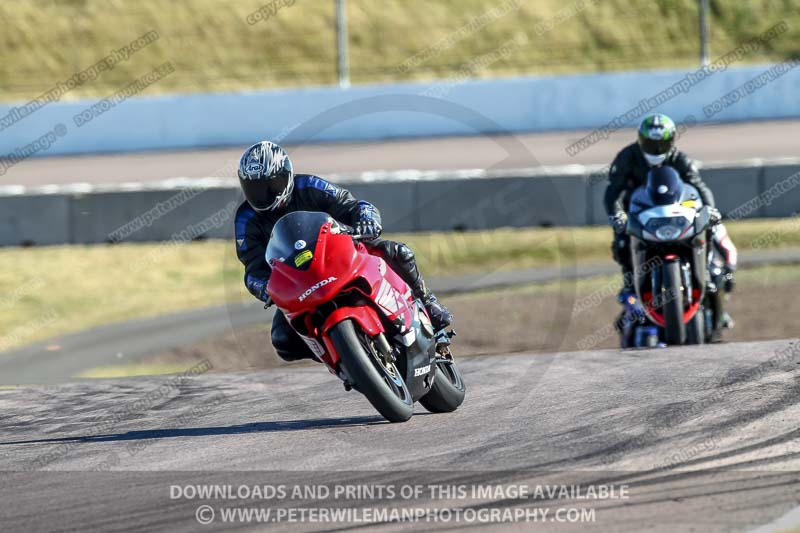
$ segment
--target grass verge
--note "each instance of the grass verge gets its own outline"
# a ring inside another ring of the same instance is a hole
[[[112,378],[142,376],[153,375],[178,374],[184,372],[190,368],[192,364],[152,364],[135,363],[131,364],[102,366],[93,368],[81,373],[75,377],[84,378]]]
[[[273,2],[269,0],[185,0],[177,3],[160,0],[29,0],[0,2],[3,31],[0,35],[0,83],[3,100],[31,99],[88,67],[147,32],[156,31],[160,39],[70,92],[65,98],[108,96],[168,60],[176,71],[147,89],[147,93],[243,90],[281,86],[301,86],[337,83],[334,0]],[[347,0],[351,76],[355,83],[569,72],[697,66],[699,55],[697,0],[554,0],[485,2],[481,0]],[[797,0],[767,1],[716,0],[711,3],[710,46],[713,57],[721,56],[782,20],[789,30],[743,57],[745,63],[772,61],[796,57],[800,40],[800,11]],[[247,18],[264,6],[268,13],[259,20]]]

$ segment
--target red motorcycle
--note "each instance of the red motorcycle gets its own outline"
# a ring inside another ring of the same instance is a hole
[[[465,395],[465,385],[450,351],[452,331],[434,331],[428,314],[421,302],[413,298],[411,289],[381,258],[371,255],[350,228],[337,222],[325,213],[300,211],[286,214],[275,225],[267,248],[266,257],[272,270],[267,289],[270,298],[285,314],[289,322],[318,358],[327,365],[330,371],[342,379],[347,390],[354,388],[365,396],[381,415],[391,422],[404,422],[413,415],[414,402],[418,401],[428,410],[435,413],[452,412],[462,403]]]

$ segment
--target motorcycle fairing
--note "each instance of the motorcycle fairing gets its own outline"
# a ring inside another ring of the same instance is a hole
[[[685,207],[679,204],[657,206],[640,211],[636,216],[642,228],[643,236],[648,240],[667,242],[679,240],[685,237],[694,227],[696,212],[695,208]]]
[[[352,278],[352,274],[360,268],[364,258],[358,255],[349,236],[337,233],[335,221],[323,213],[295,212],[282,218],[275,226],[272,237],[276,243],[271,240],[267,248],[266,258],[272,270],[268,284],[268,292],[277,306],[289,314],[297,314],[310,311],[337,295]],[[312,258],[298,267],[293,260],[300,254],[291,255],[293,251],[301,252],[305,250],[311,251],[309,246],[313,246]],[[297,230],[291,220],[302,219],[307,215],[314,222],[320,222],[321,226],[303,225],[302,232]],[[293,250],[297,246],[288,244],[293,239],[298,243],[305,243],[306,247],[299,250]],[[282,232],[288,228],[288,238]]]

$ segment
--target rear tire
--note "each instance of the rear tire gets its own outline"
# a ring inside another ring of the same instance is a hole
[[[683,345],[686,341],[686,329],[683,322],[683,299],[681,269],[680,261],[669,261],[664,269],[663,281],[664,293],[665,340],[668,345]]]
[[[433,385],[428,393],[419,400],[419,403],[429,411],[433,413],[443,413],[455,411],[463,402],[465,397],[466,387],[461,376],[462,375],[453,361],[436,363],[436,375]]]
[[[390,422],[404,422],[410,419],[413,414],[413,400],[411,394],[399,373],[393,365],[395,376],[382,367],[380,363],[370,355],[356,332],[356,327],[351,320],[344,320],[333,327],[330,332],[330,337],[340,357],[340,363],[355,388],[364,395],[377,411]]]

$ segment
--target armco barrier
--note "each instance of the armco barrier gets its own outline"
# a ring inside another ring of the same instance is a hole
[[[44,245],[69,243],[73,242],[71,228],[71,209],[72,197],[62,194],[32,194],[32,195],[0,197],[0,245]]]
[[[428,231],[475,230],[501,227],[554,226],[575,226],[588,224],[586,217],[586,192],[581,178],[576,176],[529,176],[508,176],[468,180],[440,180],[419,182],[417,213],[419,223],[416,229]]]
[[[346,186],[358,197],[370,200],[381,209],[386,227],[394,232],[476,230],[504,227],[553,226],[576,226],[607,223],[602,198],[607,182],[598,178],[598,168],[571,166],[503,171],[405,172],[334,179]],[[181,241],[208,238],[230,238],[233,228],[233,211],[242,198],[235,180],[207,179],[148,185],[110,186],[76,190],[70,186],[28,190],[0,188],[0,245],[44,245],[48,244],[160,241]],[[714,192],[721,212],[727,213],[748,203],[755,206],[742,216],[749,217],[783,217],[793,215],[800,207],[800,161],[787,161],[782,164],[765,166],[758,162],[733,166],[712,166],[702,169],[702,175]]]
[[[762,192],[773,190],[775,197],[766,201],[771,203],[766,208],[770,216],[783,217],[794,216],[800,213],[800,165],[784,165],[764,167],[763,180],[761,187]]]
[[[744,166],[724,169],[718,168],[705,169],[702,173],[703,179],[712,191],[716,202],[720,210],[724,213],[742,204],[755,197],[760,193],[759,187],[760,177],[763,167],[759,166]],[[752,217],[761,216],[768,216],[765,211],[759,211],[752,214]]]
[[[166,206],[178,190],[109,191],[72,196],[71,225],[72,231],[71,242],[78,243],[162,241],[183,239],[180,232],[200,223],[218,212],[231,202],[238,200],[239,194],[237,190],[229,187],[212,187],[173,207]],[[208,238],[221,238],[229,235],[232,215],[222,215],[215,221],[209,221],[198,236]],[[160,204],[165,204],[165,213],[149,222],[142,216]]]
[[[472,80],[455,83],[451,80],[356,86],[346,89],[323,87],[253,91],[235,93],[145,96],[131,98],[79,128],[73,119],[96,100],[53,102],[3,130],[0,136],[0,156],[12,153],[63,123],[68,132],[40,155],[50,155],[191,148],[206,146],[250,145],[254,139],[277,138],[289,144],[335,141],[373,141],[382,139],[600,128],[633,109],[622,126],[634,126],[647,112],[665,112],[678,121],[735,121],[800,117],[800,68],[795,68],[709,118],[704,111],[712,102],[763,73],[770,65],[736,66],[705,76],[702,81],[653,107],[639,108],[641,102],[670,89],[693,71],[666,70]],[[8,114],[16,104],[0,104],[0,118]],[[440,98],[428,97],[424,94],[438,94]]]

